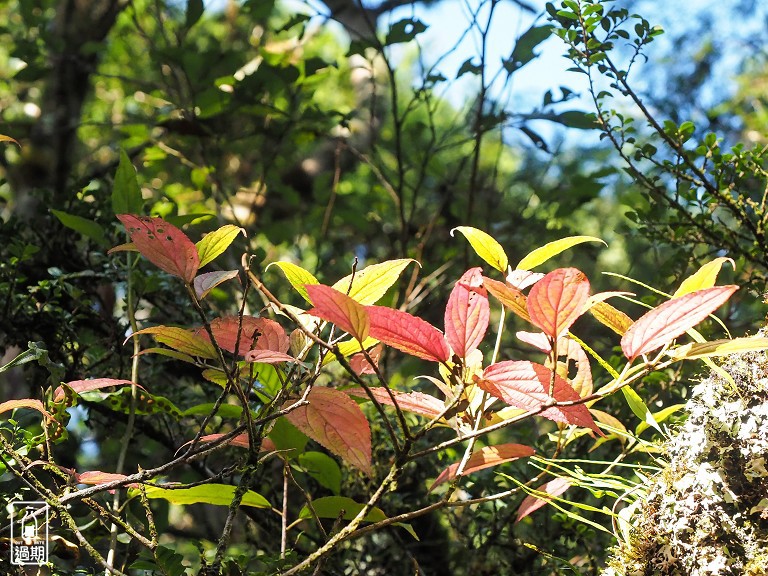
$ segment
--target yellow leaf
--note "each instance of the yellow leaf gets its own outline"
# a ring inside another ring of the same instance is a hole
[[[619,335],[623,336],[627,329],[632,325],[633,321],[628,315],[605,302],[597,302],[589,308],[589,312],[601,323],[608,327]]]
[[[319,284],[319,282],[311,273],[299,266],[289,262],[280,261],[269,264],[266,268],[267,270],[273,265],[277,266],[284,274],[293,287],[307,302],[312,303],[304,286],[307,284]]]
[[[402,272],[409,263],[417,261],[410,259],[397,259],[368,266],[362,270],[346,276],[334,284],[333,288],[347,295],[359,303],[365,305],[371,305],[377,302],[397,280]]]
[[[668,351],[669,355],[676,359],[692,359],[718,357],[726,356],[735,353],[764,350],[768,348],[768,338],[756,337],[743,337],[745,338],[725,339],[716,340],[709,342],[697,343],[693,343],[677,347]]]
[[[605,242],[599,238],[588,236],[574,236],[564,238],[554,241],[534,250],[521,260],[516,267],[516,269],[529,270],[545,262],[554,256],[576,245],[587,242],[600,242],[607,246]]]
[[[242,232],[245,237],[245,232],[242,228],[229,224],[223,226],[217,230],[208,234],[198,242],[196,244],[200,262],[199,266],[201,267],[209,263],[225,251],[230,245],[238,234]]]
[[[735,262],[730,258],[724,257],[720,257],[702,266],[699,270],[683,281],[678,289],[673,295],[674,298],[699,290],[714,287],[718,275],[725,262],[730,262],[735,271]]]
[[[369,349],[377,344],[379,342],[375,338],[369,337],[364,340],[362,347],[361,347],[360,342],[354,339],[339,343],[338,347],[343,357],[349,357],[359,352],[363,349]],[[323,366],[328,364],[337,360],[337,356],[333,353],[330,353],[324,356],[322,363]]]
[[[451,236],[457,230],[465,236],[479,257],[495,268],[503,273],[507,273],[508,262],[508,258],[502,247],[495,239],[486,233],[478,229],[467,226],[460,226],[451,230]]]

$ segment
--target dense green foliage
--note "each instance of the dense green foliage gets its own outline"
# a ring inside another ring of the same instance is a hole
[[[399,1],[364,10],[351,1],[308,6],[249,0],[205,10],[201,1],[108,0],[12,1],[0,6],[0,75],[14,79],[0,87],[0,132],[19,142],[0,142],[0,342],[5,364],[21,353],[23,365],[0,373],[0,402],[23,397],[49,401],[60,383],[95,378],[134,379],[152,394],[132,398],[131,388],[85,393],[69,412],[67,430],[43,430],[37,413],[18,409],[0,427],[20,455],[70,469],[128,473],[164,465],[206,423],[206,433],[230,432],[238,419],[236,395],[221,396],[233,414],[206,419],[218,395],[196,367],[170,356],[134,354],[156,344],[146,335],[138,348],[122,340],[137,329],[160,325],[192,327],[202,323],[181,282],[134,254],[106,251],[128,240],[116,214],[159,215],[196,240],[228,224],[245,230],[206,271],[240,270],[242,254],[279,303],[306,305],[272,262],[287,261],[301,266],[327,285],[366,265],[401,258],[415,259],[380,302],[442,327],[446,300],[457,277],[481,262],[467,242],[450,236],[457,225],[485,229],[504,246],[512,266],[535,248],[570,235],[596,236],[609,246],[587,243],[559,255],[546,266],[577,267],[592,280],[593,291],[631,289],[648,306],[661,297],[624,279],[600,277],[609,269],[671,293],[689,273],[719,256],[735,260],[721,275],[746,288],[724,310],[724,322],[740,335],[760,322],[756,293],[764,289],[768,265],[765,254],[766,189],[763,105],[756,88],[766,69],[756,53],[747,62],[737,96],[712,110],[686,110],[665,94],[644,95],[633,77],[660,30],[654,27],[652,1],[643,19],[613,3],[566,0],[536,14],[524,3],[514,3],[517,23],[501,64],[488,56],[498,2],[482,2],[467,15],[466,33],[478,47],[453,71],[422,46],[421,38],[438,24]],[[418,542],[400,527],[387,528],[340,545],[322,566],[329,573],[598,573],[610,543],[610,520],[588,509],[578,512],[594,526],[563,512],[542,511],[516,525],[513,521],[524,492],[417,516],[412,523]],[[270,572],[299,562],[325,541],[322,526],[285,545],[279,520],[242,507],[230,538],[220,540],[228,506],[173,507],[158,499],[152,503],[160,543],[150,555],[133,537],[112,541],[109,528],[88,536],[97,551],[117,550],[116,566],[142,566],[159,574],[179,573],[181,560],[196,568],[225,545],[224,574]],[[364,502],[376,484],[333,461],[313,443],[312,462],[293,463],[299,484],[314,497],[337,493]],[[384,511],[390,517],[428,506],[435,498],[425,490],[446,466],[461,460],[465,448],[449,447],[432,458],[415,460],[400,477]],[[515,79],[537,62],[542,44],[561,41],[578,72],[558,90],[520,104]],[[273,303],[241,274],[240,280],[217,285],[205,299],[207,317],[269,313]],[[189,460],[173,481],[238,484],[251,463],[230,447],[205,459]],[[650,374],[634,389],[655,413],[687,396],[691,369],[674,366]],[[463,479],[457,498],[500,493],[536,475],[527,464],[516,462]],[[425,390],[423,362],[386,349],[379,364],[393,388]],[[629,457],[628,443],[597,441],[582,434],[562,448],[564,457],[590,457],[598,463]],[[279,508],[285,467],[275,457],[254,470],[250,485]],[[588,328],[588,344],[615,369],[624,362],[612,331],[594,321]],[[3,455],[0,500],[36,497]],[[637,426],[638,404],[614,394],[599,407],[631,430]],[[552,429],[530,418],[513,436],[549,454]],[[510,335],[531,328],[520,318],[507,318],[504,357],[531,356],[530,348]],[[376,463],[392,458],[383,423],[372,418]],[[574,497],[584,504],[610,507],[610,490],[596,485]],[[73,483],[64,472],[39,467],[34,474],[45,485]],[[145,522],[140,497],[125,508],[128,522]],[[694,86],[707,86],[710,61],[704,51]],[[326,381],[345,386],[355,378],[334,367]],[[80,525],[94,518],[86,503],[71,512]],[[473,91],[463,105],[448,97],[469,85]],[[84,549],[82,569],[104,571]],[[565,85],[588,78],[581,98]],[[72,574],[79,562],[62,558],[58,569]],[[657,465],[650,456],[633,451],[636,464]],[[455,437],[453,429],[439,429],[433,443]],[[267,402],[255,389],[248,400],[263,410]],[[619,475],[629,487],[638,480],[629,470]],[[643,309],[621,304],[635,320]],[[113,497],[102,492],[98,505],[111,506]],[[723,335],[712,321],[701,330]],[[643,440],[663,436],[650,427]],[[501,431],[492,442],[510,441]],[[290,513],[300,513],[298,495]]]

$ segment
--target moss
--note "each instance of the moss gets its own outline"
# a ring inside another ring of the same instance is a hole
[[[768,473],[768,356],[764,352],[730,356],[722,366],[736,382],[737,389],[714,372],[694,387],[692,397],[686,407],[689,417],[678,433],[664,445],[669,465],[650,482],[643,505],[632,517],[633,528],[628,542],[621,542],[615,547],[603,576],[755,576],[768,574]]]

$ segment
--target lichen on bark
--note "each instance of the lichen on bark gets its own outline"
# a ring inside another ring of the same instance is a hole
[[[768,572],[768,381],[768,354],[760,352],[732,355],[721,366],[734,380],[736,387],[714,371],[694,387],[686,407],[689,417],[676,434],[664,444],[668,465],[649,483],[643,503],[632,516],[628,541],[621,541],[613,550],[607,567],[601,576],[765,576]]]

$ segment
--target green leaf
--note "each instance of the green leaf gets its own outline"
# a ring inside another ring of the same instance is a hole
[[[173,489],[149,484],[145,487],[147,497],[151,499],[163,499],[175,504],[184,505],[188,504],[203,503],[225,506],[229,506],[234,498],[235,486],[223,484],[206,484],[187,488]],[[240,505],[258,508],[271,508],[269,502],[261,495],[254,491],[246,491]],[[136,495],[139,490],[135,490]]]
[[[318,517],[336,519],[341,516],[344,520],[352,520],[364,507],[364,505],[356,502],[350,498],[338,496],[330,496],[316,499],[312,501],[312,506]],[[378,522],[386,519],[387,517],[379,507],[373,507],[363,519],[368,522]],[[299,517],[306,519],[313,518],[309,508],[305,505],[299,513]]]
[[[289,262],[280,261],[271,263],[266,267],[266,271],[273,265],[279,267],[293,287],[307,302],[312,303],[304,286],[307,284],[319,284],[319,282],[311,273],[299,266]]]
[[[332,287],[348,296],[359,303],[365,305],[372,305],[382,298],[387,291],[397,280],[407,265],[416,260],[408,258],[387,261],[369,266],[360,271],[346,276],[335,283]]]
[[[499,243],[492,237],[486,233],[478,229],[467,226],[460,226],[451,230],[451,236],[456,229],[465,236],[477,254],[481,258],[496,269],[503,273],[507,273],[508,261],[508,257]]]
[[[341,488],[341,480],[342,476],[340,467],[334,459],[323,453],[314,451],[309,451],[298,456],[298,464],[306,473],[317,481],[322,486],[331,490],[334,494],[339,495]]]
[[[143,207],[143,200],[141,190],[137,178],[136,171],[125,151],[121,150],[119,164],[115,177],[112,195],[112,206],[114,214],[141,214]]]
[[[238,234],[242,232],[245,237],[245,232],[242,228],[229,224],[223,226],[217,230],[208,234],[198,242],[196,244],[200,262],[199,266],[202,267],[209,263],[225,251],[230,245]]]
[[[392,24],[385,40],[385,45],[387,46],[398,43],[409,42],[417,35],[425,31],[427,27],[424,23],[417,19],[410,18],[406,18]]]
[[[59,210],[51,209],[51,211],[63,225],[84,235],[101,245],[108,245],[104,230],[101,225],[92,220],[80,216],[69,214]]]
[[[650,411],[642,399],[634,390],[627,386],[624,386],[621,390],[631,410],[638,418],[649,426],[651,426],[661,433],[663,433],[659,425]]]
[[[275,445],[276,449],[282,453],[283,457],[294,457],[303,452],[308,442],[308,437],[284,417],[281,417],[275,420],[275,423],[268,435]]]
[[[231,404],[221,404],[218,409],[216,414],[222,418],[239,419],[242,415],[242,408],[243,407]],[[211,413],[215,404],[213,403],[205,403],[193,406],[183,411],[181,416],[207,415]]]
[[[204,13],[204,4],[203,0],[187,0],[186,13],[186,19],[185,24],[187,28],[190,28],[198,22]]]
[[[554,241],[534,250],[521,260],[515,269],[522,270],[530,270],[545,262],[554,256],[576,245],[587,242],[600,242],[607,246],[605,242],[599,238],[588,236],[574,236],[564,238]]]
[[[182,411],[169,400],[162,396],[151,394],[143,390],[137,390],[135,413],[139,415],[146,415],[164,413],[178,419],[182,417]],[[108,393],[97,391],[84,392],[79,395],[84,400],[90,402],[98,402],[103,404],[113,411],[127,414],[131,412],[132,394],[131,388],[123,388],[115,392]]]
[[[537,46],[545,40],[550,37],[553,27],[550,25],[533,26],[526,31],[522,35],[517,41],[509,59],[503,63],[506,70],[511,73],[522,67],[531,61],[537,56],[534,50]]]

